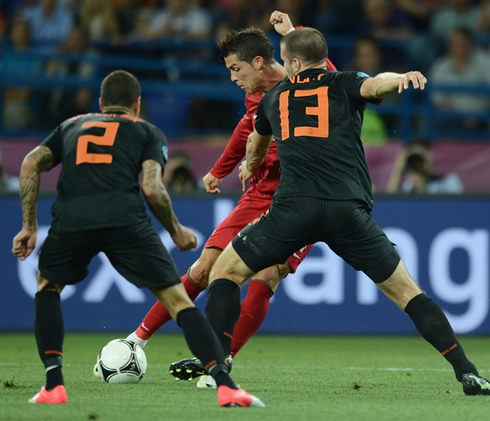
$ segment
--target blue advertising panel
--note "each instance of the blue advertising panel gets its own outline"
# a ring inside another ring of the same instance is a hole
[[[458,333],[490,334],[489,298],[489,231],[490,199],[402,198],[377,198],[373,214],[399,251],[409,271],[425,291],[440,304]],[[272,300],[269,312],[259,331],[274,333],[371,334],[407,334],[416,332],[409,318],[377,290],[376,286],[364,275],[349,267],[323,244],[316,244],[295,275],[290,275],[282,282]],[[91,263],[89,276],[79,285],[66,287],[62,294],[66,331],[118,331],[129,332],[135,329],[155,300],[148,291],[138,289],[127,282],[111,267],[106,257],[101,253]],[[0,331],[31,330],[33,321],[33,298],[35,293],[38,250],[23,263],[11,256],[11,240],[21,227],[20,205],[17,197],[0,197],[0,252],[2,264],[1,276],[3,292],[0,296]],[[200,248],[214,228],[230,211],[236,202],[234,198],[173,198],[173,205],[182,223],[197,231]],[[201,248],[188,252],[178,252],[164,229],[155,222],[164,243],[170,251],[182,274],[199,256]],[[39,228],[38,245],[47,233],[51,219],[49,211],[53,197],[42,197],[38,206]],[[178,331],[176,324],[170,321],[161,331]],[[195,303],[202,309],[206,300],[205,292]]]

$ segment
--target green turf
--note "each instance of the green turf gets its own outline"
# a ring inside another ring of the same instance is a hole
[[[69,402],[65,405],[31,405],[26,402],[44,382],[43,367],[38,359],[33,334],[0,333],[0,421],[83,420],[124,420],[129,419],[146,421],[171,420],[309,420],[459,420],[490,419],[490,396],[465,397],[450,367],[441,356],[419,337],[262,336],[257,334],[234,360],[232,374],[235,381],[262,399],[266,405],[265,409],[218,408],[215,389],[196,389],[195,382],[176,382],[168,373],[168,363],[189,356],[182,336],[159,334],[154,337],[146,351],[149,364],[146,376],[138,385],[108,385],[92,377],[92,370],[98,350],[107,342],[122,334],[68,334],[65,339],[64,373]],[[467,354],[479,368],[482,375],[490,376],[490,337],[461,337]]]

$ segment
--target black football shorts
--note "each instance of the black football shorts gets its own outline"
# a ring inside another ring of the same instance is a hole
[[[393,273],[399,263],[400,258],[393,245],[373,218],[368,208],[363,202],[355,200],[336,201],[305,197],[290,197],[288,198],[275,198],[269,211],[258,220],[246,226],[232,241],[233,247],[248,267],[255,272],[275,264],[282,263],[297,250],[309,244],[324,242],[338,255],[357,270],[362,271],[376,283],[384,282]]]
[[[51,228],[46,239],[40,249],[39,262],[39,269],[42,277],[51,282],[65,285],[78,283],[88,275],[88,266],[93,257],[100,252],[104,252],[115,269],[124,277],[136,286],[155,289],[172,286],[180,282],[178,271],[173,260],[161,240],[149,219],[140,223],[128,226],[98,229],[78,232],[60,232]]]

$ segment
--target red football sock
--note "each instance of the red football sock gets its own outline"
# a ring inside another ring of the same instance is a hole
[[[141,324],[136,330],[136,335],[143,340],[149,340],[153,334],[157,332],[159,328],[171,319],[170,313],[168,311],[158,300],[156,302],[145,316]],[[194,301],[203,290],[203,289],[195,285],[189,278],[187,274],[186,274],[181,277],[185,289],[192,301]]]
[[[241,312],[234,329],[233,338],[231,348],[231,355],[234,357],[261,325],[268,311],[270,299],[274,293],[268,284],[260,280],[252,280],[250,282],[247,295],[241,303]]]

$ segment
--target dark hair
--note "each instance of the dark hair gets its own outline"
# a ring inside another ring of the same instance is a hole
[[[141,87],[136,77],[130,73],[122,70],[116,70],[111,73],[102,81],[101,88],[101,101],[104,106],[117,105],[127,107],[131,107],[141,95]]]
[[[302,59],[306,64],[315,63],[319,63],[326,60],[328,56],[328,45],[322,33],[314,28],[305,27],[293,31],[285,35],[281,40],[281,45],[284,45],[288,55],[291,59],[296,57]]]
[[[240,61],[244,61],[251,64],[254,58],[258,56],[262,57],[266,62],[271,63],[275,61],[274,56],[274,46],[262,30],[253,27],[237,31],[232,31],[222,40],[218,42],[218,47],[221,55],[224,59],[230,55],[235,54]]]

